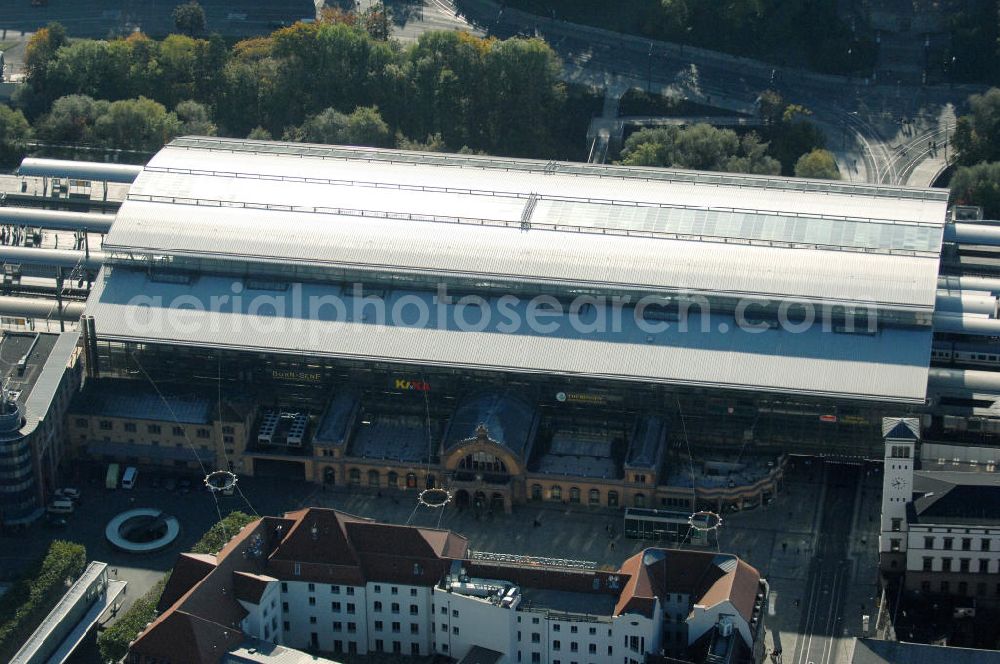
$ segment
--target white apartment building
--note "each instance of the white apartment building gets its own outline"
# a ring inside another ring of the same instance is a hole
[[[1000,475],[997,471],[998,450],[990,448],[962,447],[934,444],[919,445],[919,426],[914,419],[886,418],[883,424],[885,448],[880,545],[881,568],[887,574],[904,574],[904,587],[913,592],[969,598],[980,604],[1000,604]]]
[[[606,662],[638,664],[659,653],[688,661],[758,663],[763,660],[764,617],[768,586],[756,570],[732,555],[706,552],[648,549],[626,560],[617,571],[604,571],[584,562],[469,551],[466,539],[447,531],[381,524],[332,510],[313,508],[290,513],[281,518],[266,517],[242,530],[217,556],[182,554],[160,602],[161,616],[133,642],[127,661],[133,664],[176,662],[218,662],[227,652],[266,643],[328,656],[379,653],[477,659],[485,653],[495,664],[602,664]],[[181,631],[195,628],[204,634],[176,651]]]

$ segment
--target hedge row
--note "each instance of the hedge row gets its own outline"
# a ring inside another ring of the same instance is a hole
[[[0,599],[0,661],[9,661],[38,625],[64,594],[71,583],[78,578],[86,567],[87,559],[85,547],[73,542],[57,540],[52,542],[46,555],[29,568],[22,576]]]
[[[103,662],[119,662],[127,653],[129,645],[147,625],[156,619],[156,607],[169,577],[169,573],[140,598],[109,628],[99,634],[97,642]],[[210,528],[190,550],[195,553],[203,553],[216,554],[234,536],[245,526],[256,519],[242,512],[233,512]]]

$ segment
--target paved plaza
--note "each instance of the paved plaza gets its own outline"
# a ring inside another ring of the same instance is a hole
[[[841,638],[861,635],[861,614],[870,614],[874,623],[877,574],[877,540],[880,482],[879,465],[850,466],[860,480],[849,489],[855,499],[846,501],[851,513],[839,514],[840,530],[851,529],[846,545],[849,573],[838,576],[839,612],[828,620],[810,619],[809,612],[824,599],[808,602],[810,571],[825,564],[817,554],[818,530],[828,530],[821,518],[829,475],[820,461],[797,459],[790,463],[784,489],[771,504],[747,511],[726,514],[719,535],[719,550],[737,554],[759,569],[771,584],[772,600],[767,619],[768,631],[778,630],[786,662],[793,660],[801,633],[815,633],[819,639],[829,623]],[[472,509],[458,510],[452,504],[442,510],[416,506],[416,491],[331,490],[291,480],[243,478],[241,483],[245,496],[219,497],[219,510],[224,514],[237,509],[262,514],[277,514],[311,505],[331,507],[388,522],[447,528],[467,536],[473,550],[595,561],[600,566],[616,567],[627,557],[651,544],[622,536],[622,511],[551,503],[516,506],[512,514],[477,515]],[[93,470],[76,479],[84,492],[83,503],[66,529],[54,530],[38,526],[22,534],[0,538],[0,566],[15,570],[43,552],[52,538],[66,538],[86,544],[89,558],[108,561],[120,578],[129,581],[126,605],[147,590],[172,566],[177,554],[191,546],[218,518],[213,496],[194,487],[188,494],[151,488],[150,477],[141,475],[136,489],[109,492],[85,479]],[[138,557],[113,550],[104,539],[104,526],[116,513],[135,507],[155,507],[177,516],[183,529],[177,543],[164,552]],[[832,664],[850,659],[847,640],[831,648],[824,662],[802,658],[801,663]],[[773,636],[768,637],[769,648],[774,648]]]

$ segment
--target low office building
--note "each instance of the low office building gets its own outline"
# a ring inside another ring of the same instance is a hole
[[[91,379],[70,407],[68,432],[71,445],[79,459],[162,468],[180,472],[205,467],[239,472],[243,470],[247,436],[253,419],[254,409],[239,401],[222,401],[205,389],[178,389],[172,386],[157,388],[136,380]]]
[[[80,384],[78,332],[54,334],[30,332],[4,332],[0,342],[0,373],[4,379],[0,401],[0,524],[4,529],[28,525],[43,516],[48,498],[56,488],[60,467],[64,457],[64,423],[66,410]]]
[[[139,664],[168,660],[175,662],[217,662],[250,643],[268,643],[320,653],[434,655],[460,659],[472,653],[489,653],[495,662],[580,663],[619,661],[636,664],[655,653],[697,662],[762,662],[764,654],[764,617],[768,586],[756,570],[732,555],[684,550],[648,549],[625,561],[617,571],[603,571],[583,561],[545,559],[470,551],[466,539],[449,531],[379,523],[327,509],[308,508],[278,517],[265,517],[247,526],[215,556],[182,553],[161,598],[158,618],[133,641],[126,662]]]
[[[905,589],[927,595],[951,596],[959,602],[982,606],[1000,604],[1000,475],[997,471],[998,452],[996,448],[960,447],[926,443],[918,450],[918,423],[909,419],[887,418],[884,425],[886,446],[883,487],[880,551],[882,570],[889,574],[903,574]]]

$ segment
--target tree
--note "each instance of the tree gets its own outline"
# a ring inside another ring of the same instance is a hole
[[[971,113],[958,119],[952,143],[959,155],[959,162],[964,165],[971,165],[983,161],[1000,161],[1000,89],[990,88],[986,93],[969,96],[969,102]]]
[[[178,104],[175,110],[175,114],[182,124],[181,133],[188,135],[213,136],[217,134],[217,127],[211,120],[209,110],[205,105],[193,100],[187,100]]]
[[[307,119],[303,125],[287,133],[285,139],[318,143],[359,145],[379,147],[391,144],[391,134],[388,126],[381,117],[376,107],[360,107],[348,116],[331,108]]]
[[[268,130],[261,126],[257,126],[248,134],[247,138],[251,140],[272,140],[272,134]]]
[[[173,11],[173,17],[176,29],[183,34],[190,36],[194,36],[201,33],[205,28],[205,13],[203,9],[196,0],[175,7]]]
[[[65,29],[60,23],[50,23],[45,27],[38,30],[30,39],[25,50],[24,64],[28,83],[37,90],[45,84],[46,69],[49,63],[55,58],[57,51],[68,42]]]
[[[144,97],[131,100],[121,100],[111,103],[106,114],[98,119],[94,131],[95,137],[109,147],[154,152],[181,132],[181,123],[175,114],[167,112],[163,105]]]
[[[797,161],[794,168],[794,174],[798,177],[840,180],[840,173],[834,155],[829,151],[822,149],[815,149],[801,156]]]
[[[361,17],[361,21],[367,33],[375,40],[384,41],[388,40],[390,35],[390,14],[383,2],[377,2],[364,11]]]
[[[39,119],[35,124],[35,132],[41,140],[52,143],[89,143],[94,140],[93,131],[98,119],[108,112],[109,101],[97,101],[87,95],[69,95],[60,98],[55,101],[50,112]]]
[[[969,167],[959,167],[952,178],[950,184],[952,201],[957,204],[968,205],[976,205],[982,207],[986,218],[996,219],[1000,213],[1000,162],[982,162]]]
[[[758,135],[751,131],[740,139],[733,130],[719,129],[707,124],[697,124],[683,128],[675,126],[655,129],[644,129],[632,135],[627,139],[622,152],[622,163],[626,165],[673,167],[714,171],[776,174],[780,169],[778,162],[766,155],[767,143],[761,143]]]
[[[19,110],[14,110],[7,106],[0,104],[0,162],[5,164],[13,162],[21,157],[25,146],[25,142],[31,135],[31,128],[23,113]]]

